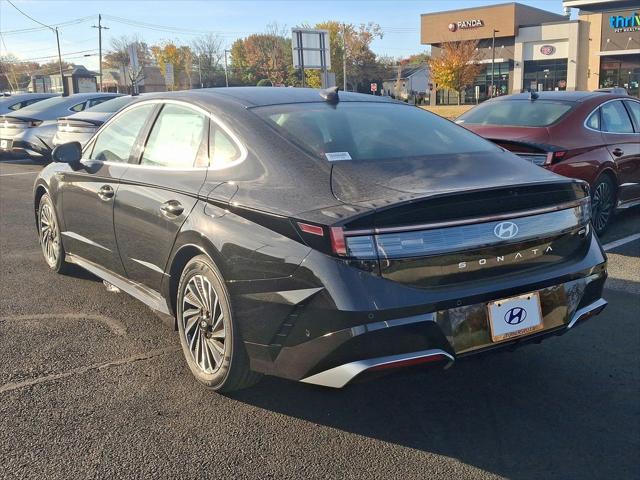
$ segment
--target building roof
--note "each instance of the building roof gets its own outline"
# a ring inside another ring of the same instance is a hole
[[[402,67],[400,79],[406,79],[417,73],[428,69],[425,65],[412,65],[408,66]],[[397,74],[392,77],[388,77],[383,81],[393,81],[397,80]]]

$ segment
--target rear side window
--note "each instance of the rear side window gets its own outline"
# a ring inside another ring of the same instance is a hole
[[[548,126],[556,122],[572,108],[573,104],[567,102],[538,100],[502,100],[484,103],[463,114],[457,119],[455,123],[497,125],[531,127],[541,127]]]
[[[430,156],[435,154],[464,153],[498,150],[495,145],[450,122],[419,108],[393,103],[343,102],[333,105],[318,102],[260,107],[253,110],[290,140],[307,150],[329,161],[373,160]]]
[[[90,158],[103,161],[122,162],[127,162],[130,156],[131,152],[136,140],[150,113],[154,109],[155,105],[149,104],[134,108],[122,114],[112,122],[106,126],[98,136],[94,144],[93,150]]]
[[[143,154],[141,164],[146,165],[177,168],[189,168],[193,167],[198,153],[201,147],[207,118],[204,114],[187,107],[167,103],[162,109],[152,129]]]
[[[8,107],[11,110],[18,110],[26,106],[25,102],[19,102],[17,103],[12,105]]]
[[[614,101],[602,105],[601,112],[602,130],[611,133],[633,133],[633,127],[629,116],[621,101]]]
[[[640,102],[634,101],[625,101],[625,105],[627,106],[629,111],[635,122],[636,127],[636,131],[640,131]]]
[[[598,108],[597,110],[592,113],[589,117],[586,122],[586,126],[589,128],[596,130],[600,130],[600,109]]]
[[[213,122],[211,122],[210,143],[210,166],[214,168],[222,168],[239,159],[241,153],[234,141],[217,125]]]
[[[83,111],[85,107],[85,103],[81,103],[70,107],[71,112],[72,111],[77,112]]]

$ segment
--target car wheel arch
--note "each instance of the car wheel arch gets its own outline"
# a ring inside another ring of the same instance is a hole
[[[44,195],[49,193],[48,188],[43,184],[41,183],[36,186],[34,194],[34,212],[35,216],[36,226],[38,225],[38,215],[39,207],[41,199]]]
[[[617,197],[619,188],[618,179],[617,175],[613,168],[603,168],[596,177],[592,186],[593,188],[601,177],[605,176],[609,177],[613,184],[614,189],[614,193],[617,201]]]
[[[167,274],[168,274],[163,291],[169,307],[175,319],[177,308],[177,299],[178,287],[181,275],[188,262],[195,257],[204,254],[216,265],[224,277],[225,273],[225,266],[222,260],[222,254],[207,240],[203,236],[196,241],[180,242],[180,237],[176,243],[176,246],[168,264]],[[174,326],[177,331],[177,318],[174,323]]]

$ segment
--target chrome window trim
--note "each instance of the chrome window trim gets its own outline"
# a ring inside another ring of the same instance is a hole
[[[344,230],[344,236],[367,235],[372,235],[388,233],[395,233],[418,230],[425,230],[450,227],[510,219],[540,214],[573,208],[580,206],[586,197],[582,199],[555,205],[553,206],[501,214],[447,221],[396,227],[388,227],[358,230]]]
[[[616,98],[608,100],[600,104],[593,109],[589,114],[585,116],[585,119],[583,123],[583,127],[588,130],[600,133],[605,133],[617,135],[638,135],[640,132],[613,132],[602,130],[598,130],[591,128],[587,126],[587,122],[590,117],[594,113],[600,108],[606,104],[616,101],[630,101],[640,103],[640,101],[633,98],[616,97]],[[635,126],[632,118],[629,116],[633,129]],[[602,119],[600,118],[601,127],[602,125]],[[627,109],[626,108],[623,103],[623,108]],[[629,114],[628,110],[627,112],[628,116]]]
[[[134,108],[150,104],[154,105],[161,104],[176,104],[190,108],[203,114],[223,130],[236,145],[240,153],[239,158],[233,162],[226,164],[222,167],[214,167],[209,164],[205,167],[201,166],[197,167],[183,168],[156,166],[136,164],[125,162],[117,162],[105,161],[94,159],[82,159],[81,164],[86,160],[94,162],[100,162],[105,165],[127,165],[134,168],[171,171],[213,170],[217,171],[236,166],[245,161],[248,155],[248,150],[231,129],[214,114],[199,106],[183,100],[167,99],[146,99],[127,106],[114,115],[97,130],[93,136],[91,141],[87,142],[87,147],[91,146],[92,150],[95,143],[93,139],[98,137],[102,131],[123,114]],[[210,164],[212,158],[208,155]]]

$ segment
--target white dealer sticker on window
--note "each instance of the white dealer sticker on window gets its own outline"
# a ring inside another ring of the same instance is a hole
[[[326,159],[332,162],[335,161],[338,161],[353,160],[348,152],[331,152],[329,153],[325,153]]]

